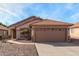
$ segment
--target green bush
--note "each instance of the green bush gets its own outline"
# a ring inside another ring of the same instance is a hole
[[[21,34],[25,34],[29,33],[29,30],[25,29],[23,30],[21,30]]]

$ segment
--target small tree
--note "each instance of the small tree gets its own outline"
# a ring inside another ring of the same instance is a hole
[[[23,30],[21,30],[21,34],[25,34],[29,33],[29,30],[25,29]]]

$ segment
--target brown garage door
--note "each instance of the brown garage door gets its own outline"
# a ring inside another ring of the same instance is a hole
[[[48,29],[36,29],[36,33],[35,37],[36,41],[63,41],[67,38],[65,37],[66,35],[66,30],[64,29],[52,29],[54,30]]]

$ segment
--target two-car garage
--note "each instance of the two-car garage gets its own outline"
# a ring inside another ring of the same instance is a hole
[[[36,29],[35,34],[35,38],[36,40],[34,41],[65,41],[66,37],[66,30],[64,29]]]
[[[62,24],[58,23],[57,25],[57,21],[55,25],[53,22],[54,21],[46,21],[48,20],[40,22],[39,22],[32,25],[32,40],[37,42],[50,41],[65,41],[69,38],[67,37],[68,35],[68,26],[70,25],[67,24],[65,25],[61,23]],[[47,23],[47,24],[46,25],[46,23]]]

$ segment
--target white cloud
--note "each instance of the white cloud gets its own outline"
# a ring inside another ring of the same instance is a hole
[[[54,16],[56,16],[60,14],[61,10],[62,9],[59,8],[55,9],[52,13]]]
[[[31,4],[26,3],[28,4],[21,4],[13,3],[15,4],[10,3],[12,4],[5,3],[1,3],[0,6],[0,22],[4,23],[4,24],[8,23],[8,25],[9,25],[18,21],[22,19],[22,17],[29,15],[27,14],[24,15],[24,12],[25,8],[29,8],[30,5],[33,5]],[[10,21],[7,21],[8,20]]]
[[[0,11],[2,11],[7,13],[18,18],[18,19],[22,19],[15,13],[10,11],[10,10],[0,7]]]
[[[66,4],[65,8],[69,10],[73,9],[74,7],[73,8],[73,3],[70,3]]]
[[[73,15],[69,17],[74,20],[78,20],[79,18],[79,13],[76,13]]]
[[[21,19],[21,15],[22,17],[24,13],[23,9],[24,11],[24,8],[27,8],[31,5],[33,4],[27,4],[29,3],[25,4],[16,4],[18,3],[11,4],[5,3],[7,4],[0,4],[0,10],[9,14],[19,19]]]

